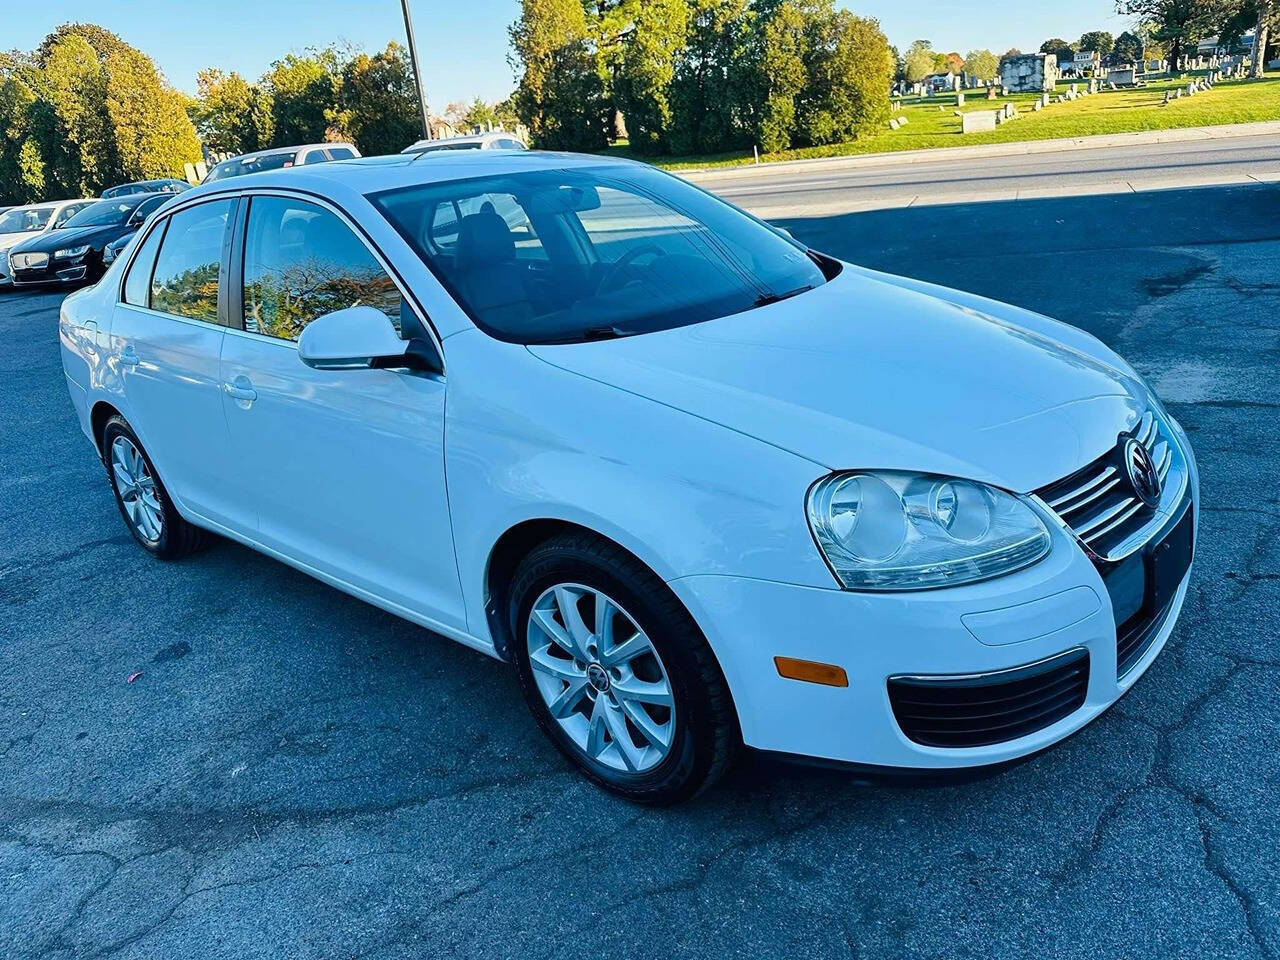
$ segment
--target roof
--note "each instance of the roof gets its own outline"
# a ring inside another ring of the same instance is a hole
[[[523,142],[522,138],[513,132],[505,131],[487,131],[479,133],[459,135],[432,139],[420,139],[401,152],[413,152],[428,148],[446,147],[456,144],[479,143],[500,139],[512,139]]]
[[[530,170],[598,166],[632,167],[635,161],[596,155],[537,151],[481,151],[443,151],[427,153],[385,155],[259,172],[205,183],[178,196],[189,198],[226,191],[233,192],[254,187],[287,187],[313,191],[323,196],[337,190],[368,194],[400,187],[522,172]]]

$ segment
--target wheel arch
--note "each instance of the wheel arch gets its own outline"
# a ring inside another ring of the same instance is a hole
[[[120,410],[108,401],[98,400],[93,405],[90,412],[90,423],[92,431],[92,440],[101,458],[105,458],[105,452],[102,447],[103,432],[108,421],[113,416],[123,416]]]

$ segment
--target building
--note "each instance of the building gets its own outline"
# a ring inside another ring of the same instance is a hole
[[[1055,54],[1036,53],[1001,57],[1000,66],[1000,79],[1002,86],[1013,92],[1050,92],[1055,89],[1059,76],[1058,61]]]
[[[1063,64],[1063,74],[1075,77],[1081,77],[1097,75],[1101,68],[1101,53],[1095,50],[1088,51],[1077,51],[1070,62]]]
[[[1226,56],[1238,51],[1242,52],[1247,56],[1251,56],[1255,37],[1252,33],[1242,37],[1234,44],[1221,43],[1219,36],[1210,37],[1198,42],[1196,49],[1196,55],[1201,57]]]

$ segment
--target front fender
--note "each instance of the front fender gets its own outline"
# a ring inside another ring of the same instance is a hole
[[[811,537],[804,512],[805,491],[826,469],[812,462],[722,426],[547,364],[521,346],[499,342],[475,330],[450,337],[447,342],[446,469],[455,541],[470,630],[480,636],[490,636],[484,609],[489,556],[502,534],[523,521],[542,519],[561,520],[594,530],[631,551],[666,581],[697,575],[737,576],[829,588],[836,586]]]

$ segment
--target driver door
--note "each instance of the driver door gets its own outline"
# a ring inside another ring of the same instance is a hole
[[[298,355],[297,337],[314,318],[362,303],[381,309],[395,329],[422,324],[377,256],[334,211],[306,200],[278,195],[252,196],[234,262],[240,264],[232,325],[223,344],[221,368],[224,407],[241,493],[256,506],[258,538],[263,545],[343,586],[445,626],[466,629],[445,484],[443,451],[445,386],[443,377],[393,369],[317,370],[303,364]]]

